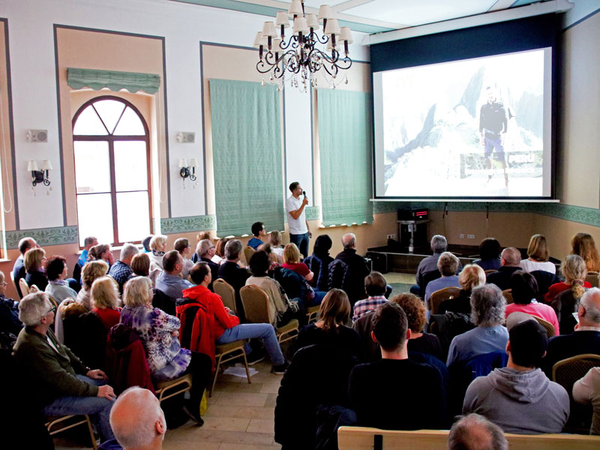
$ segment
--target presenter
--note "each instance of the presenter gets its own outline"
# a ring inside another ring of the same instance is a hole
[[[290,235],[290,242],[296,244],[301,253],[304,257],[308,257],[308,250],[309,238],[313,236],[309,229],[305,214],[305,208],[308,203],[308,200],[302,188],[298,182],[292,182],[289,187],[292,194],[286,201],[286,212]],[[303,198],[299,197],[303,194]]]
[[[502,102],[498,101],[495,90],[491,87],[486,87],[487,99],[487,103],[482,106],[480,112],[480,123],[479,130],[481,134],[481,141],[487,161],[488,177],[488,183],[492,178],[493,174],[492,169],[492,153],[495,152],[496,159],[501,162],[503,169],[506,189],[508,189],[508,180],[506,158],[504,148],[504,138],[507,131],[508,122],[506,109]]]

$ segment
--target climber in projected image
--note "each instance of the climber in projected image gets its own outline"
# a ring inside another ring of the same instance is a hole
[[[506,157],[504,150],[504,141],[508,123],[507,109],[502,102],[498,101],[496,90],[490,86],[486,87],[487,101],[481,108],[479,129],[481,136],[481,143],[484,148],[484,153],[487,160],[488,178],[488,184],[494,175],[491,171],[493,166],[492,153],[495,153],[496,160],[501,162],[504,173],[505,185],[508,190],[508,179]]]

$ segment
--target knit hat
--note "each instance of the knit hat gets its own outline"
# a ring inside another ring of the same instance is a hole
[[[545,329],[534,319],[532,320],[526,320],[516,324],[509,330],[509,337],[512,359],[515,364],[525,367],[538,367],[541,360],[545,354],[548,346],[547,333]]]

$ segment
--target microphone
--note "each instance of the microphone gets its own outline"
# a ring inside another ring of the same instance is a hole
[[[306,193],[303,189],[302,193],[304,197],[306,197]]]

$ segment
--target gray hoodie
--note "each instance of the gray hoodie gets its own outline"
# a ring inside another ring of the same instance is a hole
[[[569,397],[565,389],[557,383],[550,381],[542,371],[538,369],[522,372],[509,368],[494,369],[488,376],[475,378],[467,390],[463,405],[463,414],[474,412],[484,416],[508,433],[525,434],[560,433],[569,416],[570,408]]]

